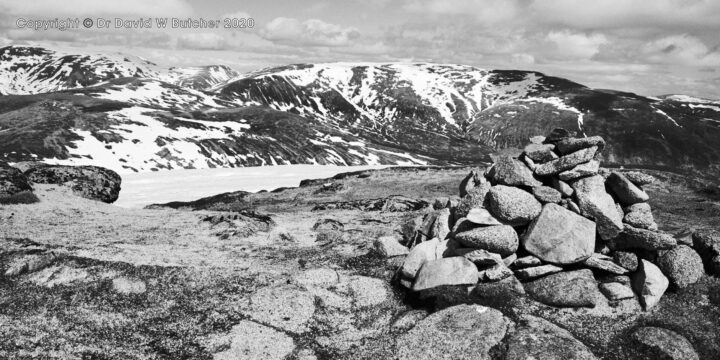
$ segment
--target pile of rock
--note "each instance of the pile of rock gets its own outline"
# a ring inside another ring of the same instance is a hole
[[[679,244],[672,235],[659,230],[648,202],[649,197],[642,187],[653,182],[654,178],[643,173],[612,171],[601,168],[599,159],[606,142],[599,136],[576,138],[561,129],[556,129],[548,137],[533,137],[520,156],[505,155],[496,157],[493,165],[485,171],[473,170],[460,184],[460,201],[436,201],[433,212],[409,222],[403,228],[403,244],[410,249],[399,272],[399,283],[416,292],[447,285],[476,285],[480,283],[497,282],[511,277],[531,297],[546,304],[564,307],[595,306],[598,290],[613,302],[637,297],[646,310],[653,307],[670,285],[680,288],[696,282],[703,274],[702,259],[692,247]],[[375,243],[381,251],[392,248],[387,239]],[[396,254],[404,253],[393,248]]]

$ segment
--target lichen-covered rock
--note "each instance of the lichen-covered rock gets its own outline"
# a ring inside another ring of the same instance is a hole
[[[652,230],[657,230],[658,227],[656,223],[652,214],[650,205],[646,202],[642,202],[631,205],[625,208],[625,214],[623,220],[625,223],[635,227],[640,228]]]
[[[650,358],[657,359],[682,360],[700,360],[699,356],[694,349],[692,345],[687,339],[673,331],[667,329],[656,327],[640,327],[632,333],[631,338],[634,344],[639,347],[639,351]]]
[[[591,271],[587,269],[552,274],[531,282],[525,284],[525,291],[534,299],[548,305],[563,307],[594,307],[596,304],[596,295],[599,291],[595,280]]]
[[[458,203],[453,214],[455,219],[459,219],[467,216],[470,210],[474,208],[483,207],[486,197],[491,187],[491,184],[487,182],[480,184],[468,191],[468,192]]]
[[[594,252],[596,228],[595,223],[556,204],[546,204],[539,215],[528,228],[522,240],[522,244],[527,251],[544,261],[557,264],[570,264],[579,262],[588,258]]]
[[[562,200],[562,195],[560,192],[553,188],[545,186],[537,186],[532,189],[533,194],[537,200],[544,204],[549,203],[558,203]]]
[[[676,239],[670,234],[661,231],[657,231],[638,228],[625,224],[623,232],[619,236],[608,243],[609,247],[614,250],[634,249],[657,250],[671,249],[677,245]]]
[[[698,253],[688,246],[684,245],[680,245],[670,250],[662,252],[657,259],[656,264],[669,280],[671,285],[676,288],[683,288],[696,282],[704,275],[703,263]]]
[[[508,319],[498,310],[477,305],[457,305],[434,313],[417,323],[417,325],[408,332],[400,337],[397,342],[397,358],[401,360],[469,359],[491,360],[490,350],[501,342],[512,322]]]
[[[506,155],[504,156],[500,156],[496,159],[491,176],[491,181],[496,184],[515,186],[532,187],[541,185],[541,183],[533,177],[532,171],[523,163]]]
[[[506,225],[498,225],[496,226],[480,227],[459,233],[455,234],[455,239],[465,246],[472,248],[485,250],[505,256],[507,256],[517,251],[519,244],[518,236],[513,227]]]
[[[531,194],[523,190],[517,188],[500,185],[491,188],[487,196],[490,212],[499,220],[509,225],[517,226],[524,225],[529,223],[538,216],[542,208],[541,203]]]
[[[545,265],[521,268],[514,271],[518,279],[523,280],[529,280],[552,274],[562,272],[564,268],[554,265],[549,264]]]
[[[445,249],[442,242],[436,238],[418,244],[411,249],[404,262],[401,268],[401,274],[407,279],[414,279],[419,269],[420,269],[424,262],[434,260],[441,258]]]
[[[72,189],[78,195],[88,199],[111,203],[118,199],[121,188],[121,177],[114,171],[105,168],[94,166],[77,166],[49,165],[41,163],[35,163],[24,172],[30,182],[42,184],[53,184],[66,186]]]
[[[620,266],[613,262],[611,257],[597,253],[593,253],[590,257],[586,259],[583,263],[585,266],[605,271],[611,273],[621,275],[628,273],[630,271]]]
[[[555,145],[551,144],[535,144],[531,143],[524,148],[524,152],[525,156],[534,161],[541,164],[558,158],[558,156],[554,153]]]
[[[600,153],[602,152],[605,146],[605,142],[603,138],[599,136],[591,136],[593,137],[575,138],[566,138],[561,140],[556,143],[557,149],[560,154],[567,154],[575,152],[582,149],[589,148],[594,146],[597,147],[597,152]]]
[[[375,240],[374,245],[375,250],[383,257],[393,257],[406,255],[409,253],[409,249],[401,244],[394,236],[382,236]]]
[[[616,251],[612,253],[613,259],[617,264],[626,269],[632,272],[636,271],[638,266],[638,258],[636,254],[632,252],[620,251]]]
[[[605,180],[601,175],[596,175],[575,180],[571,185],[575,191],[575,196],[578,201],[578,205],[583,215],[595,219],[600,237],[605,241],[615,238],[623,229],[622,218],[618,212],[613,198],[605,191]]]
[[[564,171],[569,170],[580,164],[587,162],[593,159],[598,149],[595,145],[593,147],[582,149],[559,158],[540,165],[536,168],[535,173],[540,176],[545,176],[558,174]]]
[[[692,233],[693,248],[698,252],[702,259],[706,269],[710,274],[720,275],[720,232],[711,230],[700,230]]]
[[[619,172],[612,172],[607,179],[607,184],[612,190],[612,191],[623,205],[630,205],[642,202],[646,202],[649,198],[648,194],[634,184]]]
[[[645,310],[649,310],[657,304],[669,286],[669,280],[665,277],[660,269],[652,263],[644,259],[639,262],[638,270],[632,275],[632,285],[634,290],[640,298],[640,301]]]
[[[461,182],[459,186],[459,194],[461,198],[467,196],[468,192],[485,181],[481,171],[478,169],[473,169]]]
[[[522,315],[518,321],[518,325],[515,331],[509,337],[507,341],[507,352],[505,358],[507,360],[550,359],[557,359],[592,360],[596,359],[592,352],[581,342],[574,337],[570,332],[555,325],[541,318],[529,315]]]
[[[600,165],[599,161],[595,160],[590,160],[590,161],[576,166],[572,169],[561,172],[558,176],[561,180],[566,181],[570,181],[582,177],[596,175],[598,172]]]
[[[642,186],[652,184],[657,179],[651,175],[647,174],[637,171],[627,171],[621,173],[636,186]]]
[[[483,208],[472,208],[466,216],[465,219],[477,225],[491,226],[494,225],[502,225],[502,223],[492,216],[489,211]]]
[[[552,186],[561,193],[562,196],[567,198],[572,197],[574,193],[574,189],[567,183],[554,177],[552,179]]]

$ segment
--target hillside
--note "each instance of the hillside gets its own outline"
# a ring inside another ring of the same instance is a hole
[[[492,152],[524,144],[529,136],[561,127],[589,136],[600,135],[612,140],[604,154],[604,163],[610,166],[642,166],[720,174],[720,102],[675,95],[648,97],[612,90],[592,89],[572,81],[535,72],[515,70],[485,70],[463,65],[354,63],[300,64],[271,68],[240,75],[220,66],[168,70],[136,57],[64,55],[43,48],[7,47],[0,50],[0,89],[10,95],[0,96],[0,155],[12,162],[37,159],[64,164],[97,164],[123,172],[183,168],[233,167],[284,164],[324,164],[347,165],[389,164],[416,165],[463,165],[487,163]]]

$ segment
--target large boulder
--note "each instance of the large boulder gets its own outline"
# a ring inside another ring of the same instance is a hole
[[[491,188],[487,196],[490,212],[499,220],[509,225],[516,226],[525,225],[529,223],[538,216],[542,208],[541,203],[531,194],[523,190],[517,188],[500,185]]]
[[[593,159],[598,149],[595,145],[593,147],[582,149],[559,158],[540,165],[536,168],[535,173],[540,176],[545,176],[558,174],[564,171],[569,170],[580,164],[587,162]]]
[[[589,257],[593,252],[595,247],[595,241],[596,227],[595,223],[556,204],[546,204],[539,215],[531,224],[522,240],[524,248],[530,253],[547,262],[558,264],[570,264],[582,261]]]
[[[508,319],[498,310],[477,305],[457,305],[434,313],[417,323],[415,327],[398,339],[397,344],[397,358],[401,360],[469,359],[491,359],[490,350],[501,342],[512,322]]]
[[[648,194],[634,184],[619,172],[612,172],[607,179],[607,184],[623,205],[631,205],[636,203],[645,202],[650,199],[649,198]]]
[[[613,199],[605,190],[605,179],[600,175],[596,175],[575,180],[571,185],[575,192],[579,207],[582,213],[596,220],[598,233],[603,240],[609,240],[615,238],[623,229],[622,217],[617,208]]]
[[[29,182],[27,177],[18,169],[10,166],[5,163],[0,163],[0,200],[8,198],[16,194],[24,192],[31,192],[33,189]]]
[[[455,235],[455,239],[461,244],[470,248],[486,250],[503,256],[507,256],[517,251],[519,244],[518,236],[513,227],[506,225],[498,225],[496,226],[480,227],[459,233]]]
[[[631,339],[638,351],[649,358],[656,359],[685,360],[700,360],[699,356],[694,349],[692,345],[687,339],[673,331],[662,328],[649,326],[636,329],[631,335]]]
[[[711,274],[720,275],[720,232],[709,230],[700,230],[693,233],[692,237],[694,249],[699,253],[705,265],[706,270]]]
[[[558,360],[570,359],[579,360],[592,360],[596,358],[590,350],[583,343],[578,340],[568,331],[553,324],[548,321],[541,318],[529,315],[522,315],[518,321],[518,325],[515,331],[509,337],[507,341],[507,352],[505,358],[507,360],[522,360],[535,359]]]
[[[548,305],[563,307],[595,307],[597,295],[599,291],[591,270],[587,269],[552,274],[531,282],[525,284],[525,291],[534,299]]]
[[[530,188],[535,186],[539,186],[542,184],[533,177],[532,171],[523,163],[507,155],[499,156],[496,160],[492,172],[490,173],[492,183],[511,186],[521,186]]]
[[[29,167],[24,173],[30,182],[41,184],[55,184],[69,187],[78,195],[88,199],[111,203],[117,200],[121,187],[121,177],[114,171],[105,168],[94,166],[75,166],[49,165],[40,163],[36,163]]]
[[[624,230],[619,236],[608,243],[609,247],[614,250],[634,249],[657,250],[671,249],[677,245],[677,240],[670,234],[661,231],[657,231],[638,228],[625,224],[624,226]]]
[[[418,272],[412,287],[412,291],[419,291],[445,285],[472,285],[478,283],[478,270],[475,264],[463,257],[458,256],[438,259],[424,262]]]
[[[412,248],[406,258],[401,268],[401,274],[408,279],[414,279],[418,271],[426,261],[436,260],[443,257],[443,253],[446,249],[445,243],[436,238],[430,240],[420,243]]]
[[[688,246],[684,245],[680,245],[670,250],[665,251],[658,257],[656,263],[659,268],[668,278],[672,286],[676,288],[683,288],[696,282],[704,275],[703,263],[698,253]]]
[[[657,304],[669,286],[669,280],[665,277],[660,269],[652,263],[644,259],[639,262],[638,270],[632,275],[632,284],[634,291],[640,296],[640,302],[646,310],[648,310]]]

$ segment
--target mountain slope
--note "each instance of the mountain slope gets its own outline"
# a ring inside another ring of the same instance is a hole
[[[14,47],[0,49],[4,60],[0,66],[0,89],[43,94],[0,96],[0,155],[11,161],[39,159],[64,164],[96,164],[122,171],[144,171],[162,169],[248,166],[305,163],[348,165],[381,164],[474,164],[488,160],[488,154],[503,148],[523,146],[529,137],[561,126],[584,135],[601,135],[609,141],[604,160],[608,165],[661,166],[676,169],[720,172],[720,102],[673,95],[656,98],[610,90],[592,89],[571,81],[534,72],[513,70],[484,70],[462,65],[345,63],[288,65],[239,75],[224,67],[164,69],[139,58],[82,57],[63,55],[42,48]]]

